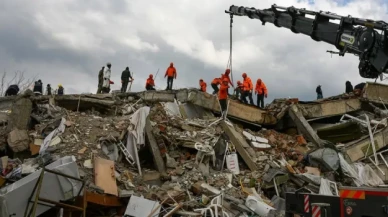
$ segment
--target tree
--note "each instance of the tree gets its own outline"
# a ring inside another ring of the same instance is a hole
[[[25,73],[25,71],[17,71],[14,73],[12,78],[8,78],[8,74],[5,70],[1,76],[0,85],[0,94],[2,97],[5,93],[5,92],[9,86],[14,84],[18,85],[19,89],[19,92],[23,92],[33,86],[34,83],[38,76],[38,75],[33,76],[29,78],[26,78]]]

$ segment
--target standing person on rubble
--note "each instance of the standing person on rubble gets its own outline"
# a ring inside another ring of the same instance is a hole
[[[203,79],[200,79],[199,81],[200,91],[205,92],[206,92],[207,86],[206,81],[205,83]]]
[[[35,94],[36,95],[42,95],[43,93],[43,84],[41,80],[37,80],[39,81],[35,81],[33,91]]]
[[[242,99],[243,103],[248,104],[248,102],[246,98],[247,96],[249,99],[249,103],[252,105],[254,105],[252,94],[253,88],[253,84],[251,80],[247,75],[246,73],[243,73],[242,76],[244,80],[243,81],[243,92]]]
[[[256,83],[255,92],[255,93],[257,96],[257,106],[260,108],[264,108],[264,96],[266,99],[268,94],[266,86],[263,81],[259,78]]]
[[[111,64],[109,61],[106,65],[108,66],[104,69],[103,78],[102,89],[102,93],[109,93],[110,91],[110,87],[111,81],[110,83],[111,69]]]
[[[242,85],[241,81],[237,81],[237,86],[234,90],[235,94],[237,99],[241,101],[241,97],[243,90],[243,83]]]
[[[146,81],[146,87],[145,85],[146,90],[155,90],[155,85],[154,81],[153,76],[154,75],[150,74],[148,79]]]
[[[321,85],[318,85],[316,89],[317,97],[317,99],[322,99],[323,97],[322,88],[321,90]]]
[[[98,77],[98,87],[97,94],[100,94],[102,91],[102,86],[103,82],[104,78],[103,80],[104,70],[105,66],[103,66],[99,72]]]
[[[19,90],[19,88],[17,84],[12,84],[14,85],[10,85],[7,89],[5,93],[5,96],[13,96],[18,94]]]
[[[64,95],[64,89],[62,85],[60,83],[58,86],[57,95]]]
[[[220,88],[218,93],[218,97],[219,101],[221,107],[222,117],[225,118],[226,113],[225,113],[227,109],[227,104],[228,92],[229,84],[228,86],[229,80],[226,78],[224,78],[221,83]]]
[[[52,89],[50,85],[51,84],[47,84],[46,91],[46,95],[52,95]]]
[[[169,67],[167,69],[165,75],[165,79],[167,76],[167,86],[166,90],[172,90],[173,82],[174,78],[175,80],[177,76],[177,73],[175,67],[173,66],[173,62],[171,62]]]
[[[222,74],[222,78],[221,76],[222,81],[225,79],[227,79],[229,84],[234,88],[234,86],[229,76],[230,74],[230,69],[226,69],[225,72],[225,74]]]
[[[128,85],[128,83],[133,81],[135,79],[133,79],[129,70],[129,67],[125,67],[127,68],[122,72],[121,79],[122,85],[121,92],[124,93],[126,92]]]
[[[211,87],[212,87],[214,91],[213,90],[213,94],[217,94],[219,90],[218,85],[219,85],[223,82],[222,81],[223,74],[221,74],[221,78],[214,78],[212,82],[211,83]]]
[[[350,81],[346,81],[346,91],[344,91],[348,94],[352,92],[353,92],[353,87]]]

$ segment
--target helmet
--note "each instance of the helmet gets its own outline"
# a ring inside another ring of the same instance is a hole
[[[225,82],[229,82],[229,79],[227,78],[223,78],[223,80],[221,81]]]
[[[112,64],[109,62],[105,65],[110,66]]]
[[[58,87],[61,87],[63,85],[59,84],[58,83]]]
[[[263,81],[259,78],[257,81],[257,83],[261,83]]]
[[[204,80],[202,79],[198,80],[202,82]]]
[[[247,77],[247,75],[248,74],[244,73],[242,75],[243,78]]]
[[[226,69],[225,72],[226,75],[229,75],[230,73],[230,69]]]
[[[153,78],[153,74],[151,74],[150,73],[149,78]]]

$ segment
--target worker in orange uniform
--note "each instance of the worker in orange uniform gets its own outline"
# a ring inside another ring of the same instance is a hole
[[[172,62],[171,62],[169,67],[167,69],[165,75],[165,79],[167,76],[167,86],[166,90],[172,90],[173,80],[174,79],[176,79],[177,75],[177,73],[175,67],[174,67]]]
[[[268,94],[266,86],[262,80],[260,79],[258,79],[256,83],[255,92],[255,93],[257,96],[257,106],[260,108],[264,108],[264,97],[267,98],[267,94]]]
[[[225,74],[222,74],[222,80],[227,79],[229,84],[234,88],[234,86],[229,76],[230,74],[230,69],[226,69],[225,72]],[[229,95],[229,92],[228,93]]]
[[[145,85],[146,90],[155,90],[155,85],[154,81],[153,76],[154,75],[150,74],[148,79],[146,81],[146,87]]]
[[[218,94],[218,97],[221,108],[222,115],[225,119],[225,113],[227,109],[227,103],[228,93],[227,91],[229,87],[228,82],[229,84],[229,80],[226,78],[225,77],[222,81]]]
[[[220,85],[222,83],[222,79],[220,78],[214,78],[212,82],[211,81],[211,85],[214,91],[213,90],[213,94],[214,94],[218,93],[219,90],[218,85]],[[222,75],[221,76],[222,78]]]
[[[244,80],[243,81],[243,94],[241,99],[243,103],[248,104],[246,97],[248,97],[251,105],[254,105],[252,95],[253,88],[253,84],[251,80],[247,75],[246,73],[243,73],[242,76]]]
[[[241,81],[237,81],[237,86],[234,91],[235,91],[236,98],[240,100],[241,102],[241,98],[243,90],[243,83],[242,85]]]
[[[202,92],[206,92],[207,85],[206,82],[203,81],[203,79],[200,79],[199,82],[200,89]]]

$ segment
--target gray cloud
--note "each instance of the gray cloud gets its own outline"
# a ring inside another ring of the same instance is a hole
[[[210,93],[210,81],[225,70],[229,54],[229,17],[223,11],[233,4],[238,4],[234,1],[196,1],[162,0],[153,2],[120,0],[114,1],[91,0],[83,1],[68,0],[64,1],[17,1],[7,0],[2,2],[0,17],[0,68],[10,72],[23,69],[29,77],[39,74],[45,84],[50,83],[55,86],[61,82],[69,93],[96,92],[97,72],[108,61],[113,63],[113,89],[119,89],[121,72],[127,65],[135,74],[134,91],[144,90],[145,79],[151,73],[155,74],[159,67],[159,73],[155,84],[162,89],[165,87],[164,73],[169,63],[174,61],[178,72],[178,78],[175,83],[176,87],[197,87],[199,78],[206,79]],[[311,100],[315,98],[315,88],[319,83],[323,86],[324,96],[334,95],[344,92],[344,82],[350,79],[354,85],[364,80],[358,74],[358,58],[348,55],[344,57],[331,56],[325,52],[335,48],[322,42],[318,43],[306,36],[293,34],[290,30],[276,28],[271,23],[264,26],[257,20],[252,20],[246,17],[235,17],[233,33],[233,73],[234,81],[241,80],[241,72],[247,72],[254,82],[260,76],[269,88],[269,103],[273,98],[286,97],[298,97],[302,100]],[[315,10],[331,11],[341,15],[352,15],[358,17],[387,20],[387,5],[384,1],[376,0],[333,1],[327,0],[307,1],[287,0],[262,1],[242,0],[237,3],[248,7],[267,8],[275,2],[279,5],[303,7]]]

